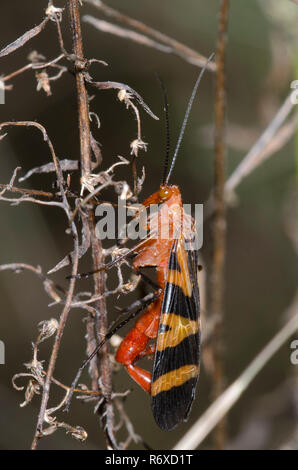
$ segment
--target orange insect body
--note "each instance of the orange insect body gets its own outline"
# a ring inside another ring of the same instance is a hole
[[[120,345],[116,354],[116,360],[124,365],[130,376],[146,391],[152,395],[152,410],[156,423],[164,430],[172,429],[188,417],[194,397],[199,374],[200,352],[200,305],[198,279],[198,252],[192,243],[196,238],[195,221],[183,210],[181,194],[178,186],[168,184],[178,153],[192,104],[204,70],[200,74],[193,89],[187,108],[170,168],[168,172],[169,142],[168,107],[165,89],[164,90],[167,131],[167,146],[164,173],[160,189],[145,200],[143,204],[146,209],[155,204],[161,204],[161,209],[150,217],[148,238],[134,250],[136,255],[133,261],[133,267],[138,273],[140,268],[152,266],[156,268],[157,282],[160,289],[159,296],[145,310]],[[152,374],[136,365],[137,360],[154,353],[154,361]],[[149,340],[157,338],[156,343],[149,345]]]
[[[156,267],[157,277],[157,282],[161,289],[161,293],[157,300],[150,304],[137,321],[132,329],[126,336],[121,343],[116,354],[116,361],[123,364],[129,374],[146,392],[151,393],[152,374],[147,371],[142,369],[134,364],[141,358],[154,353],[156,348],[156,344],[148,346],[149,341],[157,337],[164,291],[168,267],[169,258],[173,243],[174,236],[178,237],[176,232],[180,230],[183,223],[184,231],[189,232],[192,224],[189,220],[191,217],[183,213],[181,193],[177,185],[161,185],[160,189],[145,200],[142,204],[147,208],[153,204],[162,204],[158,213],[151,221],[151,230],[157,229],[157,234],[154,238],[150,238],[142,244],[140,248],[136,248],[136,252],[140,251],[135,258],[132,265],[137,272],[139,268],[151,266]],[[169,235],[167,238],[162,238],[165,233]]]

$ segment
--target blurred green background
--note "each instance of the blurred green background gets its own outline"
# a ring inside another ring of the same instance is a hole
[[[286,320],[283,313],[294,298],[298,278],[297,255],[286,229],[297,214],[292,206],[297,176],[295,172],[295,143],[293,139],[254,172],[237,188],[238,204],[228,211],[224,336],[225,349],[223,358],[227,384],[233,381]],[[298,6],[289,1],[261,0],[231,0],[230,7],[227,60],[227,133],[228,145],[227,174],[232,172],[272,118],[289,92],[291,80],[296,79]],[[90,24],[82,23],[85,57],[105,60],[110,66],[92,65],[91,74],[97,81],[111,80],[125,83],[136,89],[161,121],[154,121],[141,109],[143,140],[149,143],[147,153],[141,152],[138,159],[139,171],[145,165],[146,177],[141,199],[156,191],[160,182],[165,146],[162,96],[155,72],[162,76],[168,89],[172,145],[176,142],[188,99],[199,69],[177,57],[97,31]],[[0,338],[6,345],[6,365],[0,365],[0,449],[22,449],[30,446],[37,418],[39,401],[36,397],[27,407],[19,408],[24,393],[12,389],[11,379],[31,357],[31,343],[36,338],[38,321],[60,316],[61,307],[48,308],[49,299],[37,277],[27,271],[18,275],[8,271],[0,273]],[[297,425],[297,367],[290,364],[290,340],[261,372],[228,415],[228,448],[279,448],[290,440]],[[66,223],[63,213],[54,208],[23,204],[13,207],[0,201],[1,215],[0,246],[0,263],[21,262],[42,266],[45,273],[71,250],[72,240],[65,233]],[[75,85],[73,76],[67,73],[52,85],[52,96],[47,97],[43,91],[37,92],[34,73],[29,71],[13,80],[14,89],[6,94],[6,104],[0,106],[0,121],[17,120],[36,120],[45,126],[60,158],[79,159],[79,150]],[[187,6],[178,0],[165,0],[157,3],[146,0],[110,0],[108,4],[191,47],[207,57],[216,47],[219,0],[187,0]],[[208,198],[213,182],[213,135],[215,80],[212,73],[205,73],[171,181],[179,185],[186,203],[203,203]],[[170,449],[211,402],[209,377],[204,370],[204,349],[203,366],[196,398],[189,421],[171,432],[165,433],[158,429],[151,414],[149,398],[121,371],[114,375],[116,391],[134,390],[124,404],[136,430],[152,448]],[[88,90],[94,97],[89,108],[99,114],[101,128],[93,133],[102,146],[104,168],[110,166],[118,154],[129,158],[129,144],[136,136],[136,123],[133,113],[117,100],[116,91]],[[14,128],[0,144],[0,183],[8,183],[16,166],[21,166],[24,172],[35,166],[49,162],[50,152],[37,131]],[[40,442],[40,449],[95,449],[104,447],[104,439],[91,406],[74,401],[71,414],[60,414],[61,420],[83,426],[89,434],[87,442],[81,445],[61,430]],[[0,28],[0,49],[41,21],[47,1],[1,1]],[[71,382],[85,354],[83,312],[74,309],[70,315],[54,376],[67,384]],[[35,49],[49,59],[59,54],[54,24],[49,24],[40,35],[0,62],[0,75],[5,75],[27,64],[27,55]],[[27,187],[51,190],[54,176],[37,175],[28,180]],[[202,251],[206,266],[207,286],[210,263],[210,224],[204,226],[204,244]],[[68,25],[68,14],[65,10],[63,28],[67,50],[71,49],[71,37]],[[39,358],[47,360],[52,343],[51,339],[40,345]],[[115,312],[114,304],[127,305],[131,298],[109,301],[110,319]],[[68,268],[52,277],[65,286]],[[97,10],[86,4],[82,12],[105,18]],[[55,405],[62,395],[54,387],[50,406]],[[87,256],[81,263],[80,272],[90,269],[90,260]],[[131,180],[130,171],[119,169],[117,176]],[[213,448],[212,438],[207,438],[200,448]],[[66,2],[55,0],[55,6],[64,7]],[[79,182],[75,173],[72,181]]]

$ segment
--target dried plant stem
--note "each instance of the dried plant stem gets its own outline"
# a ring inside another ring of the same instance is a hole
[[[76,277],[78,265],[78,256],[79,246],[77,230],[75,225],[71,220],[71,210],[65,193],[63,175],[59,160],[56,155],[54,148],[45,128],[40,124],[34,121],[14,121],[6,122],[0,124],[0,133],[4,127],[32,127],[36,128],[42,133],[43,137],[49,148],[55,168],[57,179],[62,201],[61,203],[39,201],[33,198],[23,197],[24,202],[32,198],[32,202],[37,202],[45,204],[54,204],[64,209],[72,232],[74,243],[72,270],[72,275]],[[34,436],[31,448],[35,451],[39,439],[43,436],[43,426],[45,421],[49,396],[50,388],[62,337],[67,318],[72,304],[75,282],[75,277],[73,277],[69,286],[64,307],[60,317],[56,335],[46,375],[43,386],[41,404]],[[11,185],[16,174],[16,169],[11,182]],[[19,203],[22,199],[21,197],[18,201]],[[6,199],[1,196],[4,200]]]
[[[79,121],[80,143],[80,152],[81,158],[82,176],[91,172],[90,134],[89,112],[87,91],[85,86],[84,73],[85,63],[83,53],[83,47],[79,12],[78,1],[76,0],[69,0],[69,8],[73,42],[73,51],[75,55],[76,82],[77,88],[78,110]]]
[[[69,9],[73,41],[73,51],[76,57],[76,76],[78,107],[80,139],[82,177],[91,173],[90,130],[88,99],[84,75],[84,70],[86,62],[84,58],[78,0],[69,0]],[[112,406],[110,402],[112,389],[111,378],[111,367],[106,344],[100,353],[101,359],[100,363],[101,381],[102,391],[106,401],[107,437],[107,443],[109,446],[110,442],[109,436],[113,435],[113,419]],[[95,327],[97,338],[105,336],[107,332],[107,314],[104,293],[106,289],[104,272],[99,272],[94,275],[95,295],[103,296],[95,303],[96,310],[99,314],[96,314]],[[95,222],[93,209],[89,209],[88,213],[92,252],[93,264],[93,270],[97,271],[104,262],[104,257],[101,242],[96,236],[95,229]],[[91,365],[92,389],[98,390],[99,386],[98,380],[99,376],[97,361],[95,360]],[[89,345],[93,345],[96,341],[94,335],[94,329],[90,324],[90,318],[87,324],[87,341],[88,345],[87,349],[90,353]]]
[[[239,164],[225,182],[224,193],[226,204],[234,204],[237,200],[237,196],[234,191],[241,183],[267,159],[273,155],[286,144],[296,131],[298,122],[298,112],[294,113],[290,119],[286,121],[294,106],[294,101],[292,102],[290,93],[285,100],[270,123],[249,151],[243,158]],[[212,193],[205,204],[204,213],[204,221],[214,213],[215,205],[214,196]]]
[[[4,56],[6,56],[10,54],[22,46],[31,39],[39,34],[45,27],[50,18],[49,16],[46,16],[42,22],[38,25],[25,33],[12,43],[5,47],[0,51],[0,58]]]
[[[123,28],[109,22],[102,20],[100,20],[90,15],[84,15],[82,18],[83,21],[88,23],[92,25],[97,29],[103,32],[109,33],[126,39],[129,39],[142,45],[154,48],[160,51],[170,53],[172,52],[172,48],[151,39],[144,35],[131,30],[126,28]]]
[[[75,63],[76,75],[76,80],[78,107],[79,130],[80,140],[81,175],[83,177],[91,173],[91,157],[90,134],[89,109],[88,102],[88,97],[83,73],[84,69],[83,47],[80,22],[78,2],[70,0],[69,3],[69,9],[73,42],[73,51],[76,57]],[[87,323],[87,352],[89,353],[95,344],[94,329],[94,320],[89,316]],[[98,383],[99,373],[96,358],[95,358],[89,370],[92,381],[92,390],[98,390]]]
[[[196,51],[186,46],[180,42],[148,26],[143,23],[124,14],[110,7],[100,0],[85,0],[85,3],[91,4],[101,11],[107,16],[127,25],[144,34],[150,36],[160,43],[160,46],[165,45],[169,46],[171,48],[170,52],[180,57],[189,63],[201,67],[205,66],[207,62],[207,58],[200,54]],[[216,64],[213,62],[208,62],[207,69],[214,72],[216,69]],[[135,40],[136,36],[133,37],[130,33],[130,38]],[[158,50],[162,50],[161,46]]]
[[[53,60],[42,63],[37,62],[37,63],[32,62],[13,72],[7,75],[1,79],[3,83],[4,82],[8,81],[17,76],[28,70],[36,70],[43,69],[49,67],[61,67],[61,69],[65,69],[66,71],[66,67],[58,66],[57,63],[65,57],[65,53],[61,54]]]
[[[111,365],[108,350],[108,344],[106,343],[100,351],[99,355],[100,359],[101,383],[102,392],[105,400],[105,422],[103,422],[103,426],[105,427],[107,440],[107,446],[111,447],[111,440],[113,448],[117,448],[114,436],[114,421],[113,406],[111,401],[112,387]],[[95,305],[97,312],[96,314],[95,329],[98,341],[102,338],[106,336],[108,329],[108,323],[106,305],[106,299],[104,295],[106,290],[105,273],[101,272],[94,275],[95,291],[95,295],[101,296]],[[91,243],[94,269],[97,269],[104,264],[105,260],[100,240],[96,238],[95,229],[95,225],[94,214],[92,214],[92,218],[90,218],[90,227]]]
[[[36,449],[38,440],[42,435],[42,429],[43,425],[49,397],[50,386],[57,358],[61,340],[66,322],[71,306],[73,296],[74,292],[75,283],[75,279],[72,279],[70,283],[65,305],[62,313],[60,318],[59,325],[55,339],[54,345],[52,351],[48,369],[43,389],[42,400],[35,433],[31,448],[32,450]],[[73,260],[72,273],[76,276],[78,265],[78,256],[75,256]],[[78,251],[78,239],[79,238],[75,237],[74,245],[74,249],[77,254]]]
[[[225,59],[227,36],[227,26],[228,18],[229,0],[221,0],[220,9],[218,39],[216,59],[217,64],[216,81],[215,112],[215,173],[214,188],[215,210],[212,228],[213,242],[213,248],[211,280],[210,307],[210,315],[221,319],[216,324],[213,335],[212,348],[213,361],[212,384],[212,391],[213,399],[219,396],[223,389],[224,385],[224,377],[222,359],[223,342],[222,337],[223,305],[224,277],[225,248],[226,240],[226,216],[224,196],[225,172],[225,156],[226,152],[225,135]],[[220,449],[224,447],[225,436],[224,427],[224,423],[217,427],[214,436],[215,444],[215,448]]]
[[[290,318],[287,322],[260,352],[248,366],[244,370],[241,374],[211,405],[203,414],[199,419],[175,446],[173,450],[189,450],[196,449],[206,437],[222,419],[238,400],[256,376],[263,368],[273,356],[298,329],[298,291],[292,303],[288,309],[284,316]]]
[[[36,190],[21,188],[16,187],[7,185],[5,184],[0,184],[0,189],[2,189],[9,192],[20,193],[25,195],[38,196],[46,197],[47,198],[52,199],[59,198],[53,193],[47,192],[40,190]]]
[[[46,376],[44,383],[41,404],[36,429],[31,447],[32,451],[36,449],[39,438],[42,437],[43,424],[44,424],[52,378],[56,363],[57,358],[64,329],[71,306],[74,292],[75,282],[75,278],[73,278],[70,283],[64,307],[60,317],[59,324],[52,351]],[[71,216],[70,208],[65,194],[63,178],[62,172],[59,161],[55,153],[51,140],[50,140],[44,127],[38,123],[29,121],[24,121],[22,122],[9,122],[1,124],[0,129],[5,126],[30,126],[38,128],[42,132],[44,140],[45,140],[49,147],[56,170],[58,184],[62,197],[63,206],[72,230],[72,233],[74,241],[74,252],[72,270],[72,274],[74,277],[77,273],[78,265],[78,252],[79,246],[77,230],[75,224],[70,222]]]

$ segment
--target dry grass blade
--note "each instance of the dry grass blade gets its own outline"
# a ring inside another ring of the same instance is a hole
[[[203,414],[199,419],[175,446],[173,450],[191,450],[196,449],[219,422],[235,404],[256,376],[263,368],[273,356],[283,345],[298,329],[298,293],[297,291],[294,301],[285,314],[290,316],[290,319],[281,329],[269,342],[242,373],[212,404]]]
[[[35,167],[27,172],[23,177],[20,177],[18,181],[20,182],[24,181],[29,178],[34,174],[42,174],[46,173],[55,172],[55,166],[52,162],[41,166]],[[60,160],[60,166],[62,171],[71,171],[78,170],[79,166],[79,162],[76,160],[63,159],[65,160]]]
[[[92,25],[97,29],[103,32],[115,35],[122,38],[129,39],[142,45],[154,48],[163,52],[168,53],[173,52],[173,49],[169,46],[164,45],[158,42],[151,39],[144,35],[129,29],[120,27],[116,25],[106,21],[98,19],[90,15],[83,15],[82,20]]]
[[[271,145],[272,140],[293,109],[294,103],[292,99],[292,91],[291,91],[278,111],[273,119],[257,141],[250,150],[233,173],[228,179],[225,185],[225,194],[228,199],[235,189],[247,175],[251,173],[265,158],[269,156],[273,152],[267,151],[267,147]]]
[[[285,101],[271,122],[247,154],[226,181],[224,189],[226,204],[234,204],[237,199],[235,194],[235,190],[244,180],[248,176],[262,164],[267,159],[272,156],[285,145],[293,136],[297,128],[298,122],[298,113],[294,114],[290,121],[283,124],[293,109],[293,105],[290,98],[292,94],[289,94]],[[205,205],[204,215],[204,219],[210,217],[214,211],[214,198],[212,194]]]
[[[194,50],[186,46],[182,43],[148,26],[141,22],[121,13],[105,4],[100,0],[85,0],[85,3],[88,3],[94,6],[106,15],[139,31],[143,34],[150,36],[160,43],[169,46],[174,54],[180,57],[187,62],[199,67],[203,67],[207,64],[208,59]],[[207,69],[215,73],[216,67],[215,62],[209,62]]]
[[[127,85],[119,82],[109,81],[101,82],[97,82],[93,81],[91,77],[87,74],[85,74],[85,78],[86,82],[101,90],[113,89],[124,90],[135,97],[138,102],[151,117],[156,120],[160,119],[153,113],[149,107],[144,101],[143,99],[134,89]]]
[[[39,25],[31,29],[25,33],[13,42],[8,45],[1,50],[0,53],[0,58],[4,56],[8,55],[24,45],[27,42],[31,39],[36,36],[42,31],[49,20],[51,18],[47,17],[39,24]]]

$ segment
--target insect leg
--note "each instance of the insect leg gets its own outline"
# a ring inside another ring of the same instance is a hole
[[[109,330],[109,331],[105,337],[98,345],[90,355],[84,361],[78,371],[75,378],[72,383],[68,398],[65,405],[65,411],[69,411],[70,403],[72,398],[73,392],[76,387],[82,373],[85,368],[106,342],[108,340],[120,329],[124,326],[133,318],[144,311],[148,305],[148,304],[152,305],[152,301],[156,301],[159,298],[160,294],[155,294],[149,293],[143,300],[142,306],[135,311],[130,314],[127,318],[122,321],[117,325]],[[137,302],[138,304],[142,301],[136,301],[134,307],[135,309]]]
[[[147,392],[150,393],[151,389],[152,374],[145,370],[135,365],[138,360],[146,355],[153,353],[154,348],[148,344],[151,338],[156,338],[158,329],[161,304],[162,299],[159,295],[159,298],[149,305],[148,309],[146,310],[136,322],[134,326],[123,340],[118,349],[116,355],[116,361],[122,363],[131,377]]]
[[[155,354],[156,347],[156,343],[152,344],[150,344],[144,351],[140,353],[137,359],[137,361],[149,355],[151,355]]]
[[[151,279],[138,269],[136,269],[135,272],[136,274],[141,276],[145,283],[149,284],[155,291],[159,291],[160,290],[160,286],[158,284],[151,280]]]
[[[153,281],[139,270],[135,270],[135,273],[140,276],[141,276],[142,280],[147,283],[156,290],[155,291],[154,293],[150,293],[146,295],[141,299],[134,302],[129,306],[123,309],[121,309],[121,312],[116,320],[112,322],[110,328],[112,328],[116,322],[118,322],[122,316],[130,312],[136,308],[143,308],[143,309],[150,305],[150,303],[155,301],[161,294],[162,290],[158,284]]]
[[[114,326],[122,317],[123,316],[137,308],[139,313],[141,313],[153,302],[160,296],[161,292],[161,291],[153,293],[150,293],[146,295],[141,299],[134,301],[132,304],[125,308],[121,310],[116,320],[113,321],[110,326],[111,330]]]

